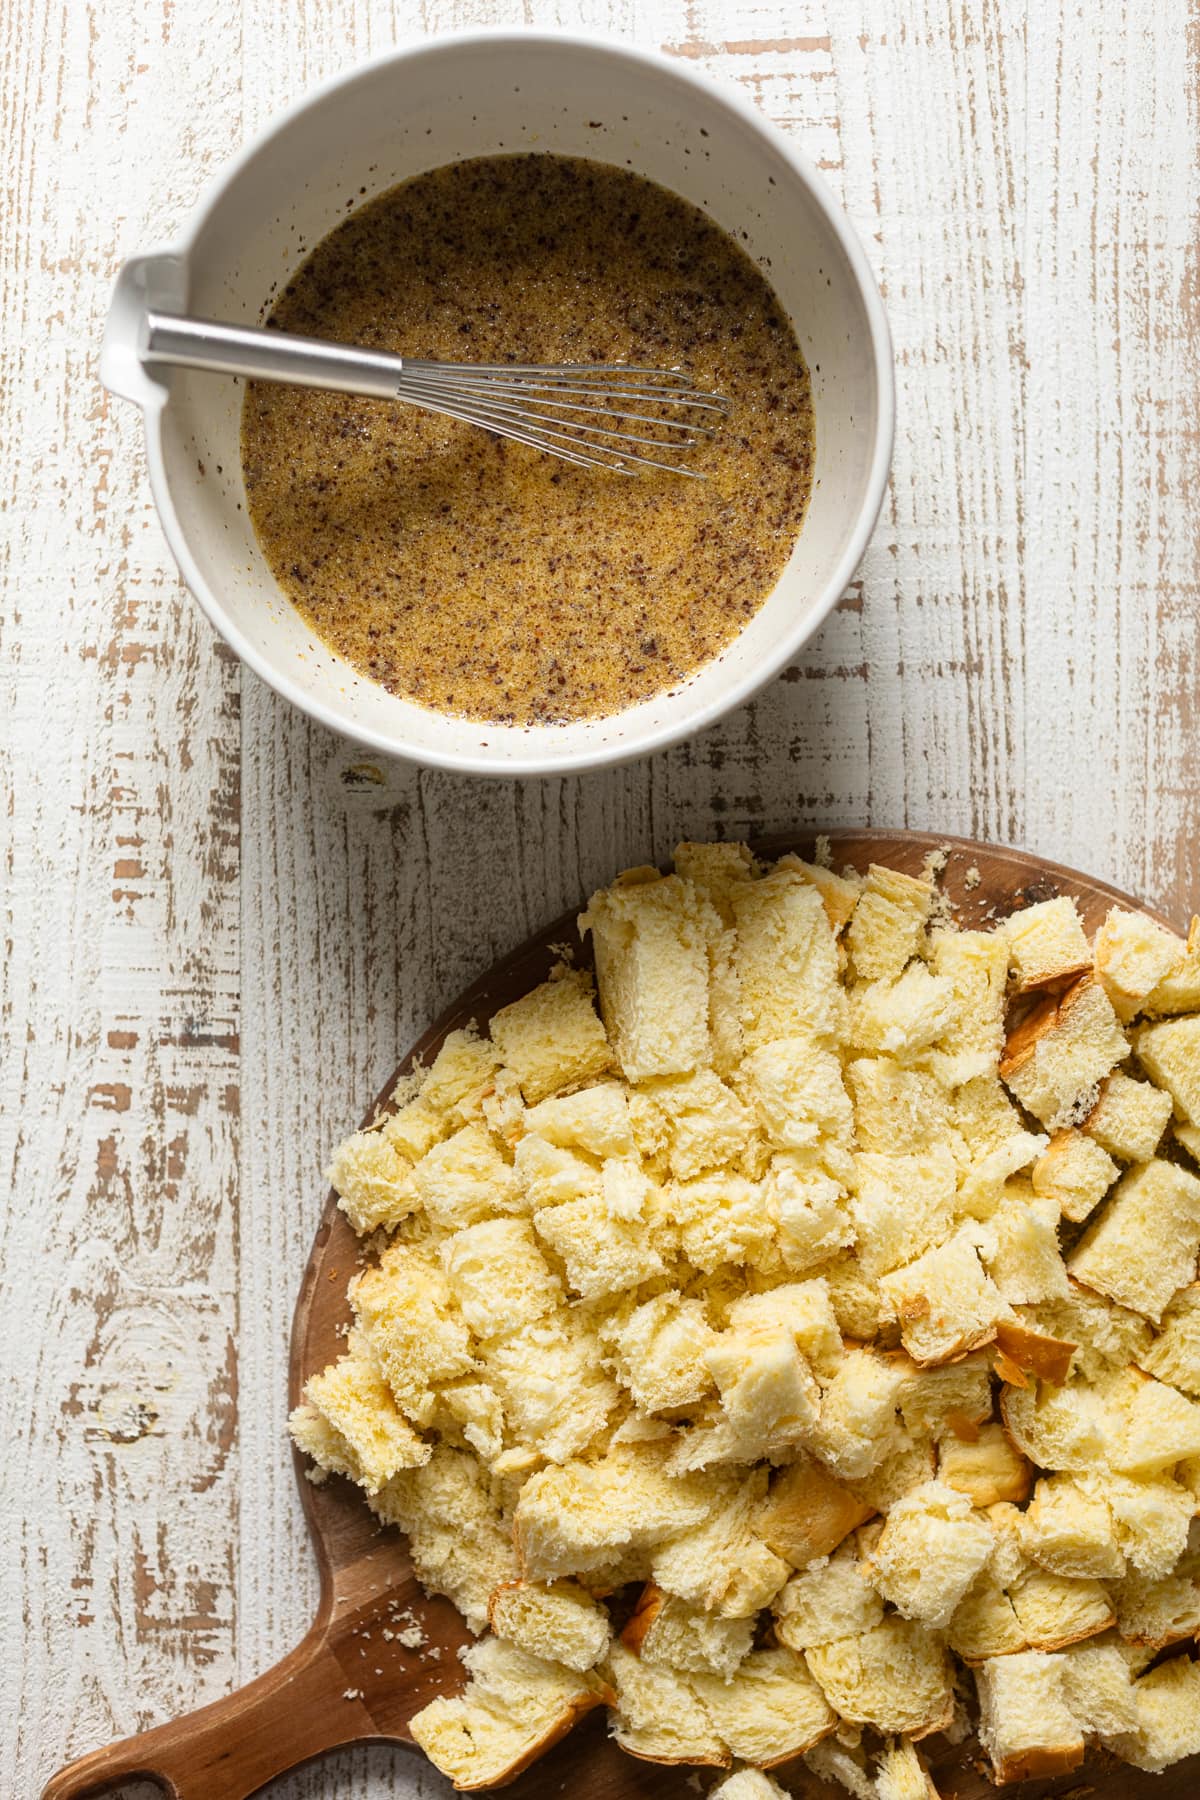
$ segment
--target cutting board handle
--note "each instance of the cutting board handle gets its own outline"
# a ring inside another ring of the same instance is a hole
[[[186,1716],[88,1754],[60,1770],[45,1786],[41,1800],[88,1800],[136,1779],[157,1780],[171,1800],[247,1800],[272,1778],[329,1749],[379,1734],[358,1696],[348,1698],[348,1676],[330,1648],[324,1628],[318,1626],[280,1663],[238,1691]]]

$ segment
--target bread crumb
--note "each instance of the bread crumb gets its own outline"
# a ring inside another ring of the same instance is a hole
[[[979,868],[975,865],[971,865],[966,871],[963,878],[963,885],[968,891],[973,890],[981,884],[982,878]]]

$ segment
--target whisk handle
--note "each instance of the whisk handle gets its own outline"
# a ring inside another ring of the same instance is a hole
[[[388,399],[396,398],[405,360],[398,355],[263,329],[175,316],[150,310],[145,313],[138,350],[143,364],[169,364],[300,386]]]

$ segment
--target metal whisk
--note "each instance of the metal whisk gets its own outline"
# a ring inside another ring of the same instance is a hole
[[[506,365],[436,362],[271,331],[147,312],[139,352],[146,364],[172,364],[289,384],[404,402],[476,425],[572,463],[634,476],[651,467],[703,480],[703,474],[686,466],[686,457],[717,430],[730,405],[724,396],[698,390],[690,377],[680,371],[618,364]]]

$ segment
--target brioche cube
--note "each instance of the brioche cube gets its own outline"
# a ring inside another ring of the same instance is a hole
[[[537,1232],[563,1261],[569,1290],[587,1300],[626,1291],[663,1272],[663,1261],[653,1245],[646,1225],[639,1219],[614,1218],[602,1195],[583,1198],[538,1211],[533,1217]]]
[[[338,1194],[340,1207],[360,1237],[381,1227],[391,1230],[415,1211],[421,1202],[412,1178],[412,1164],[381,1131],[369,1130],[353,1134],[338,1146],[325,1176]]]
[[[1157,1324],[1176,1293],[1195,1280],[1200,1237],[1200,1179],[1175,1165],[1156,1159],[1127,1171],[1097,1219],[1090,1225],[1069,1259],[1069,1271],[1077,1280]]]
[[[900,1737],[885,1747],[880,1753],[876,1769],[876,1782],[874,1800],[940,1800],[931,1778],[913,1744]]]
[[[755,1332],[779,1329],[787,1330],[822,1379],[832,1375],[842,1363],[843,1344],[826,1282],[822,1278],[809,1281],[785,1283],[761,1293],[742,1294],[729,1305],[727,1317],[730,1328]]]
[[[1043,1335],[1075,1345],[1070,1367],[1087,1381],[1097,1381],[1108,1369],[1125,1367],[1138,1360],[1152,1339],[1151,1328],[1141,1316],[1070,1280],[1070,1294],[1020,1309],[1021,1323]]]
[[[922,1437],[914,1438],[897,1429],[876,1467],[863,1476],[848,1479],[846,1484],[855,1496],[874,1511],[886,1514],[901,1497],[936,1476],[936,1449],[931,1441]]]
[[[870,1575],[880,1593],[906,1618],[919,1620],[933,1630],[946,1629],[960,1601],[992,1554],[993,1534],[985,1521],[974,1513],[969,1499],[940,1481],[929,1481],[898,1500],[889,1513],[870,1561]]]
[[[807,1570],[792,1577],[774,1601],[775,1633],[780,1641],[798,1653],[810,1647],[861,1634],[879,1624],[883,1617],[883,1601],[872,1584],[867,1567],[855,1557],[836,1557],[831,1560],[820,1559]]]
[[[1021,992],[1070,981],[1092,968],[1092,952],[1073,899],[1067,895],[1037,903],[1013,914],[1003,925],[1016,991]]]
[[[1140,1367],[1148,1373],[1196,1398],[1200,1398],[1200,1285],[1194,1283],[1179,1292],[1163,1312],[1160,1330],[1138,1360]]]
[[[1095,939],[1094,948],[1095,969],[1120,1019],[1127,1024],[1139,1012],[1160,983],[1178,963],[1184,946],[1175,934],[1142,913],[1114,907],[1108,914]]]
[[[891,1614],[870,1631],[805,1650],[805,1660],[835,1711],[844,1719],[887,1733],[918,1737],[947,1728],[954,1713],[953,1670],[941,1638],[920,1624]]]
[[[1027,1570],[1006,1589],[1018,1622],[1031,1650],[1054,1651],[1099,1635],[1115,1622],[1115,1613],[1107,1591],[1096,1579],[1064,1577],[1036,1567]]]
[[[750,1618],[729,1618],[692,1606],[675,1596],[669,1595],[651,1583],[645,1588],[621,1636],[621,1642],[641,1656],[644,1661],[687,1673],[714,1674],[728,1681],[753,1647],[754,1621]]]
[[[427,1592],[446,1594],[475,1633],[485,1629],[489,1599],[497,1587],[518,1577],[511,1534],[496,1502],[489,1473],[472,1453],[438,1444],[425,1466],[398,1472],[368,1504],[384,1524],[396,1526],[406,1534],[414,1571]]]
[[[583,972],[569,972],[544,983],[492,1016],[490,1035],[505,1065],[515,1074],[527,1105],[533,1106],[554,1093],[596,1081],[611,1068],[612,1056],[603,1026],[595,1011],[591,981]]]
[[[963,1227],[953,1236],[904,1267],[881,1277],[878,1286],[899,1319],[902,1342],[912,1359],[923,1366],[948,1361],[994,1338],[997,1323],[1012,1311],[981,1263],[972,1233]]]
[[[1055,1133],[1043,1155],[1033,1165],[1031,1176],[1035,1194],[1053,1199],[1065,1218],[1075,1223],[1083,1223],[1119,1177],[1119,1168],[1100,1142],[1073,1127]],[[1123,1078],[1117,1074],[1109,1078],[1109,1083]]]
[[[522,1488],[514,1511],[513,1536],[523,1575],[528,1579],[548,1580],[585,1573],[600,1566],[624,1549],[649,1547],[699,1524],[709,1513],[715,1490],[711,1478],[696,1476],[675,1480],[663,1472],[659,1445],[620,1446],[593,1463],[572,1461],[533,1473]]]
[[[1129,1053],[1125,1035],[1105,993],[1089,975],[1078,980],[1060,999],[1046,997],[1008,1037],[1000,1072],[1012,1095],[1050,1131],[1081,1122],[1095,1106],[1099,1084]]]
[[[1068,1706],[1085,1736],[1097,1738],[1107,1745],[1118,1735],[1135,1729],[1137,1713],[1130,1663],[1121,1645],[1114,1642],[1081,1643],[1068,1649],[1063,1656],[1064,1691]]]
[[[957,1169],[951,1152],[943,1148],[916,1155],[859,1152],[854,1158],[854,1190],[849,1204],[858,1243],[857,1260],[869,1281],[913,1261],[931,1246],[943,1241],[953,1230],[957,1187]]]
[[[1113,1747],[1127,1761],[1141,1769],[1156,1773],[1200,1751],[1200,1664],[1178,1656],[1146,1672],[1134,1685],[1137,1724],[1133,1733],[1114,1739]]]
[[[749,1617],[770,1603],[789,1575],[789,1566],[755,1535],[756,1520],[767,1488],[767,1470],[761,1466],[750,1471],[739,1469],[715,1472],[706,1478],[710,1504],[702,1521],[652,1549],[651,1564],[652,1579],[659,1587],[698,1608],[717,1611],[723,1618]]]
[[[1136,1034],[1135,1047],[1138,1060],[1156,1085],[1171,1095],[1178,1117],[1186,1124],[1200,1127],[1200,1014],[1166,1020],[1141,1027]]]
[[[807,1434],[813,1452],[842,1479],[866,1476],[883,1458],[893,1442],[896,1413],[905,1379],[904,1369],[864,1348],[852,1348],[847,1352],[821,1394],[819,1418]]]
[[[329,1421],[314,1405],[303,1402],[289,1412],[288,1431],[296,1448],[311,1460],[314,1466],[305,1472],[312,1485],[321,1485],[329,1473],[340,1474],[357,1483],[361,1480],[362,1471],[357,1457],[349,1444]]]
[[[710,1800],[790,1800],[790,1794],[766,1771],[751,1767],[743,1767],[724,1777],[710,1791]]]
[[[1200,1011],[1200,917],[1193,916],[1187,942],[1174,966],[1156,987],[1146,1001],[1144,1011],[1148,1016],[1155,1017]]]
[[[759,878],[761,871],[756,858],[745,844],[737,842],[716,842],[704,843],[685,841],[677,845],[673,857],[676,874],[693,885],[699,894],[711,904],[724,924],[733,923],[732,894],[745,883]]]
[[[752,1107],[770,1144],[778,1150],[807,1150],[819,1147],[826,1138],[848,1144],[853,1126],[852,1106],[842,1078],[841,1065],[836,1055],[806,1036],[791,1036],[764,1043],[744,1058],[737,1077],[743,1096]]]
[[[834,1729],[837,1721],[821,1689],[801,1658],[785,1647],[751,1652],[728,1681],[714,1674],[694,1674],[690,1684],[707,1711],[718,1734],[739,1760],[760,1767],[772,1767],[802,1754]]]
[[[493,1464],[504,1452],[504,1414],[500,1396],[493,1386],[485,1382],[460,1381],[443,1386],[437,1390],[437,1407],[432,1426],[450,1441],[462,1444],[474,1450],[483,1462]]]
[[[485,1356],[486,1372],[502,1398],[507,1431],[517,1445],[531,1447],[551,1462],[562,1462],[586,1449],[601,1433],[618,1402],[619,1390],[603,1371],[598,1341],[583,1321],[560,1311],[523,1326],[520,1331],[488,1344]]]
[[[1013,1181],[1008,1187],[1004,1202],[989,1222],[991,1243],[981,1251],[983,1263],[1004,1300],[1012,1304],[1026,1304],[1069,1294],[1067,1271],[1060,1252],[1058,1238],[1059,1206],[1055,1197],[1035,1194],[1029,1185]]]
[[[716,1341],[716,1334],[708,1322],[703,1302],[696,1298],[686,1299],[675,1292],[666,1292],[642,1303],[622,1322],[605,1328],[606,1341],[611,1343],[616,1374],[640,1408],[649,1413],[685,1407],[701,1400],[714,1383],[705,1356]]]
[[[434,1112],[443,1114],[467,1107],[492,1083],[501,1058],[496,1045],[480,1037],[472,1028],[449,1032],[423,1079],[419,1094],[419,1101]]]
[[[956,1009],[955,1019],[942,1033],[928,1060],[933,1070],[947,1086],[957,1087],[990,1074],[997,1066],[1003,1049],[1005,996],[1008,968],[1008,948],[1003,934],[941,929],[932,937],[930,961],[935,975],[949,982]]]
[[[1079,1485],[1092,1500],[1102,1500],[1111,1513],[1117,1543],[1131,1570],[1154,1579],[1174,1570],[1186,1548],[1195,1499],[1185,1485],[1169,1476],[1139,1478],[1107,1471],[1079,1475]]]
[[[956,1025],[960,1008],[950,977],[934,975],[924,963],[912,962],[896,979],[862,982],[851,991],[848,1042],[856,1049],[874,1054],[886,1054],[905,1062],[925,1052]]]
[[[788,852],[778,860],[777,868],[795,872],[820,893],[831,929],[838,935],[852,917],[862,890],[862,881],[853,870],[848,869],[840,875],[831,868],[818,863],[807,862]]]
[[[575,1672],[532,1655],[498,1639],[489,1639],[466,1650],[464,1660],[471,1678],[465,1693],[454,1697],[438,1696],[408,1721],[412,1737],[434,1764],[462,1791],[494,1787],[512,1779],[570,1731],[579,1718],[602,1702],[602,1694]]]
[[[1012,1442],[1036,1465],[1044,1469],[1074,1472],[1087,1471],[1105,1453],[1108,1443],[1096,1397],[1092,1390],[1075,1381],[1063,1386],[1036,1382],[1025,1388],[1006,1386],[1001,1391],[1000,1407],[1003,1423]]]
[[[1172,1134],[1174,1139],[1196,1163],[1200,1164],[1200,1126],[1185,1125],[1177,1120],[1173,1123]]]
[[[833,1551],[873,1510],[818,1462],[804,1456],[777,1473],[756,1522],[756,1531],[769,1548],[796,1568],[803,1569]]]
[[[785,1329],[759,1331],[735,1328],[721,1333],[704,1357],[716,1384],[725,1414],[748,1454],[756,1457],[778,1455],[802,1441],[816,1423],[821,1403],[820,1391],[808,1362],[799,1351],[793,1334]]]
[[[956,1205],[960,1215],[984,1221],[993,1219],[1009,1200],[1019,1194],[1028,1200],[1032,1183],[1019,1173],[1029,1167],[1047,1147],[1047,1136],[1020,1129],[973,1159],[962,1175]]]
[[[424,1098],[419,1095],[384,1118],[377,1133],[389,1143],[402,1159],[411,1164],[418,1160],[450,1129],[450,1121]]]
[[[358,1323],[379,1362],[382,1372],[402,1411],[416,1425],[429,1424],[435,1406],[433,1386],[469,1372],[473,1366],[468,1333],[441,1268],[431,1258],[400,1244],[388,1248],[376,1267],[367,1269],[350,1284],[349,1295]]]
[[[446,1276],[465,1322],[478,1337],[487,1338],[506,1334],[553,1311],[563,1303],[563,1289],[542,1255],[529,1222],[521,1217],[487,1220],[452,1233],[438,1249]]]
[[[400,1469],[418,1466],[428,1460],[433,1446],[417,1434],[399,1409],[368,1342],[354,1332],[347,1352],[305,1384],[304,1397],[328,1422],[353,1457],[354,1478],[372,1496]]]
[[[844,1003],[838,978],[838,948],[820,895],[796,870],[780,866],[764,879],[736,887],[730,892],[737,933],[734,964],[739,985],[744,1048],[748,1054],[779,1038],[832,1038],[839,1034]]]
[[[1089,1493],[1073,1476],[1059,1474],[1039,1479],[1032,1502],[1023,1515],[1019,1531],[1021,1546],[1026,1556],[1048,1572],[1065,1577],[1116,1580],[1125,1574],[1126,1560],[1119,1543],[1113,1513],[1101,1495]]]
[[[967,1497],[973,1507],[982,1509],[1001,1502],[1021,1504],[1028,1498],[1034,1476],[1030,1463],[1010,1442],[999,1424],[988,1423],[981,1426],[975,1441],[965,1441],[952,1435],[943,1439],[938,1448],[938,1481]]]
[[[435,1225],[444,1230],[453,1230],[479,1222],[497,1213],[521,1210],[520,1188],[513,1171],[485,1131],[476,1125],[468,1125],[429,1150],[413,1167],[412,1178],[424,1210]]]
[[[1200,1585],[1191,1576],[1175,1574],[1151,1578],[1135,1572],[1112,1586],[1117,1628],[1125,1641],[1156,1652],[1168,1645],[1194,1637],[1200,1632]]]
[[[1200,1454],[1200,1407],[1168,1384],[1131,1369],[1107,1380],[1103,1389],[1107,1403],[1120,1418],[1108,1448],[1109,1466],[1121,1473],[1143,1477],[1160,1474],[1186,1458]]]
[[[724,1173],[674,1185],[669,1192],[669,1203],[680,1228],[683,1252],[695,1267],[710,1275],[724,1263],[759,1265],[767,1259],[774,1246],[775,1228],[761,1185],[736,1174]]]
[[[904,1068],[891,1057],[861,1057],[847,1062],[846,1075],[854,1106],[856,1140],[861,1150],[889,1153],[924,1153],[952,1144],[958,1136],[953,1098],[934,1076],[923,1071]]]
[[[1011,1599],[989,1566],[978,1575],[956,1608],[947,1631],[947,1644],[970,1666],[977,1666],[996,1656],[1006,1656],[1029,1648],[1028,1641],[1018,1620]]]
[[[546,1138],[532,1132],[519,1139],[514,1148],[513,1174],[521,1197],[518,1210],[531,1214],[543,1208],[599,1194],[603,1190],[602,1165],[584,1154],[568,1147],[551,1144]]]
[[[505,1583],[492,1594],[488,1609],[489,1624],[496,1636],[539,1658],[555,1662],[580,1673],[594,1667],[607,1652],[611,1638],[610,1621],[604,1608],[576,1583],[563,1581],[547,1585],[525,1582]]]
[[[856,1230],[844,1202],[843,1186],[820,1168],[807,1165],[800,1157],[787,1152],[774,1155],[764,1183],[764,1201],[776,1222],[778,1249],[789,1272],[804,1275],[853,1242]]]
[[[940,1439],[949,1434],[957,1434],[971,1441],[977,1436],[977,1429],[992,1412],[991,1369],[988,1353],[980,1350],[957,1362],[925,1369],[898,1351],[893,1358],[894,1365],[903,1371],[904,1380],[899,1392],[899,1404],[904,1423],[911,1432]]]
[[[862,980],[895,979],[921,947],[935,895],[931,884],[877,864],[871,865],[845,938],[857,977]]]
[[[712,1069],[704,1069],[685,1076],[658,1078],[645,1084],[643,1091],[660,1110],[666,1123],[669,1146],[668,1157],[670,1172],[679,1179],[689,1179],[736,1161],[749,1147],[756,1130],[752,1113]]]
[[[893,1307],[875,1283],[867,1280],[853,1251],[845,1251],[819,1266],[819,1277],[825,1281],[839,1326],[845,1337],[864,1342],[878,1338],[894,1340],[898,1335]]]
[[[1138,1081],[1116,1069],[1102,1085],[1097,1103],[1082,1125],[1086,1135],[1111,1156],[1123,1162],[1145,1162],[1154,1157],[1172,1113],[1171,1097],[1147,1081]]]
[[[979,1739],[990,1760],[995,1780],[1001,1784],[1034,1777],[1060,1775],[1078,1766],[1084,1758],[1085,1741],[1067,1701],[1062,1656],[1029,1650],[987,1660],[975,1671],[980,1710]]]
[[[709,941],[719,926],[716,917],[690,884],[677,876],[660,877],[652,870],[634,870],[593,896],[579,922],[579,930],[593,941],[601,1009],[618,1065],[628,1081],[637,1082],[656,1076],[685,1073],[709,1063]]]
[[[612,1645],[606,1667],[617,1695],[609,1726],[619,1746],[635,1757],[654,1762],[728,1767],[730,1760],[728,1749],[712,1724],[708,1710],[697,1697],[690,1682],[669,1669],[642,1660],[618,1642]]]
[[[568,1094],[552,1096],[529,1108],[524,1119],[525,1130],[556,1146],[582,1151],[599,1159],[632,1156],[636,1153],[627,1100],[623,1090],[616,1082],[606,1081]]]

